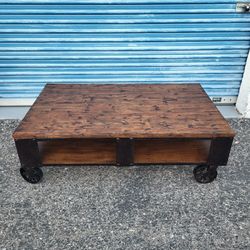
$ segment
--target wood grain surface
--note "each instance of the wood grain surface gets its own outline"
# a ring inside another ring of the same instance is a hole
[[[176,164],[174,163],[183,164],[199,164],[206,163],[208,159],[210,143],[210,140],[189,140],[182,139],[184,140],[174,140],[176,139],[168,140],[161,139],[157,140],[139,140],[135,141],[134,154],[134,160],[135,164]]]
[[[41,158],[43,165],[63,164],[63,165],[86,164],[115,164],[116,160],[116,147],[115,140],[101,140],[97,139],[93,140],[89,139],[66,139],[64,140],[59,140],[39,141],[38,144]]]
[[[43,165],[54,165],[95,164],[116,164],[116,141],[112,139],[66,139],[64,140],[54,140],[40,141],[38,142],[41,158]],[[208,159],[210,143],[210,140],[192,140],[182,139],[184,140],[173,139],[169,140],[159,139],[154,140],[150,139],[138,139],[134,141],[134,164],[159,164],[188,163],[192,163],[197,164],[206,163]]]
[[[201,138],[224,137],[233,137],[234,133],[226,121],[221,115],[199,84],[126,84],[122,85],[114,84],[101,84],[97,85],[89,84],[47,84],[38,98],[16,130],[13,135],[14,139],[23,139],[34,138],[38,139],[69,138]]]

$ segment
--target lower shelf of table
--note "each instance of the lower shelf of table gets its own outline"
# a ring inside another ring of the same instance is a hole
[[[98,164],[116,164],[116,141],[111,139],[64,139],[62,140],[53,140],[39,141],[38,143],[43,165],[65,165]],[[134,164],[172,164],[177,163],[181,164],[190,163],[196,164],[207,163],[210,145],[210,140],[206,139],[139,139],[134,141]]]

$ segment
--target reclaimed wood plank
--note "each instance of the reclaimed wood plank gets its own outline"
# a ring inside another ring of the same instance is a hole
[[[168,140],[161,139],[157,140],[147,140],[142,139],[135,141],[134,152],[134,160],[135,164],[176,164],[174,163],[183,164],[202,164],[207,162],[209,154],[210,140],[178,140],[174,139]]]
[[[61,165],[100,164],[116,164],[117,159],[116,150],[116,144],[115,140],[109,139],[104,140],[98,139],[67,139],[65,140],[57,140],[39,141],[38,144],[43,165]],[[199,164],[207,162],[209,154],[210,140],[206,140],[174,139],[168,140],[158,139],[154,140],[150,139],[140,139],[134,141],[134,164],[157,164],[190,163]]]
[[[201,138],[224,137],[233,137],[234,133],[226,121],[221,115],[199,84],[89,84],[85,85],[79,84],[47,84],[38,98],[16,130],[13,135],[14,139],[27,139],[32,138],[41,139],[74,138]]]
[[[84,140],[74,139],[76,140],[69,139],[64,140],[57,140],[39,141],[38,144],[41,157],[43,165],[56,165],[61,164],[65,165],[84,164],[115,164],[116,160],[116,145],[114,140]]]

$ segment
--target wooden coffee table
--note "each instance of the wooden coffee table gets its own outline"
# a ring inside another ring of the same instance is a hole
[[[57,84],[47,84],[31,108],[13,134],[21,165],[20,172],[24,179],[31,183],[38,183],[43,175],[40,167],[44,165],[61,165],[108,164],[120,166],[128,166],[142,164],[198,164],[194,169],[194,177],[198,182],[205,183],[213,181],[217,175],[217,166],[226,165],[235,133],[221,115],[199,84],[155,84],[151,85],[133,84],[120,85],[116,84],[99,85]]]

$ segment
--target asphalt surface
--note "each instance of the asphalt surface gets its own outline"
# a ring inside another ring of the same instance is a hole
[[[120,168],[114,166],[56,167],[43,167],[44,179],[40,184],[33,185],[24,181],[19,174],[19,163],[11,134],[18,123],[17,119],[0,121],[0,249],[40,249],[171,249],[179,249],[183,250],[194,249],[250,249],[250,208],[249,196],[250,162],[250,120],[230,120],[231,125],[236,130],[237,135],[232,148],[228,166],[220,167],[218,171],[218,177],[212,184],[199,184],[193,179],[192,166],[147,166]]]

